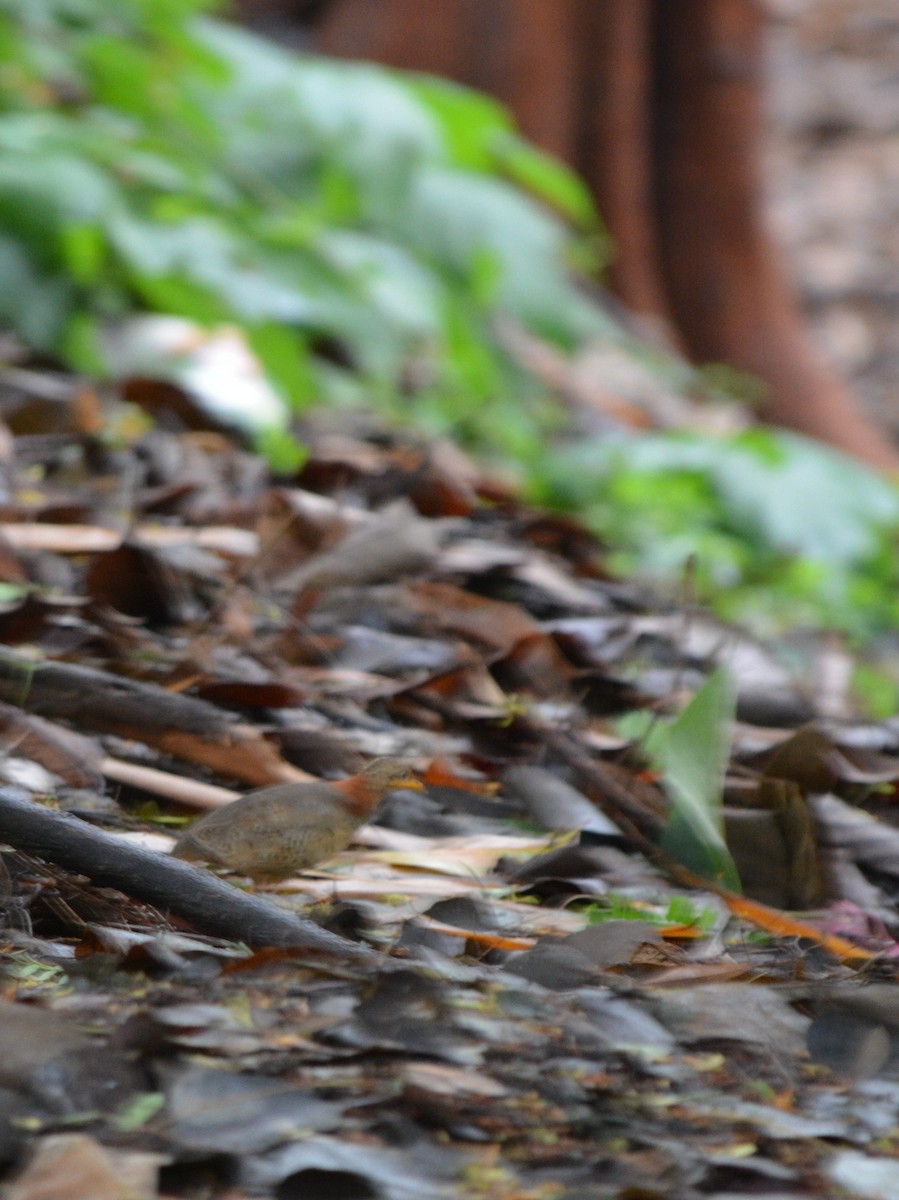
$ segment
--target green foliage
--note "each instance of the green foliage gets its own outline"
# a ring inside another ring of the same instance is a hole
[[[728,673],[720,668],[709,679],[673,723],[654,725],[644,747],[660,772],[663,784],[671,802],[671,813],[660,843],[663,850],[696,873],[735,890],[739,889],[739,877],[723,837],[721,810],[724,773],[728,763],[735,702],[735,687]]]
[[[160,1092],[137,1093],[128,1100],[120,1110],[113,1115],[112,1123],[117,1130],[126,1133],[133,1133],[142,1128],[165,1107],[167,1100],[166,1094]]]
[[[755,429],[726,439],[687,435],[655,435],[563,448],[550,458],[532,493],[543,502],[575,509],[613,546],[612,563],[622,571],[678,584],[688,563],[695,571],[700,597],[725,617],[742,621],[764,635],[799,626],[835,628],[862,642],[894,628],[899,620],[899,564],[894,548],[899,522],[899,492],[891,482],[831,449],[784,431]]]
[[[603,325],[601,317],[570,283],[569,263],[589,260],[591,245],[575,243],[571,222],[595,235],[596,223],[586,190],[570,173],[521,141],[500,105],[453,85],[364,65],[298,57],[200,13],[211,5],[194,0],[0,0],[0,319],[36,348],[55,352],[82,368],[95,369],[103,358],[100,325],[139,311],[163,312],[205,323],[241,324],[273,383],[294,408],[353,395],[395,406],[411,395],[445,415],[458,403],[469,436],[505,441],[504,422],[484,431],[484,404],[513,396],[523,409],[542,393],[505,352],[493,326],[497,317],[511,318],[566,347]],[[519,412],[510,437],[536,437],[541,418]],[[339,365],[320,348],[340,346]]]
[[[894,648],[884,663],[875,664],[869,661],[857,661],[853,668],[852,687],[856,700],[863,712],[870,718],[880,720],[892,717],[899,711],[899,671]]]
[[[699,908],[689,896],[674,894],[669,902],[665,917],[667,923],[685,926],[695,926],[704,931],[710,931],[719,920],[719,914],[714,908],[708,907]]]
[[[582,909],[590,926],[616,920],[649,921],[664,929],[673,925],[694,926],[703,931],[710,931],[719,919],[719,915],[714,908],[706,906],[700,908],[689,896],[674,894],[664,908],[645,901],[636,901],[612,892],[603,901],[590,903]]]

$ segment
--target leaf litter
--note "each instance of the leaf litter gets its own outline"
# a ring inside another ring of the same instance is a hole
[[[10,589],[0,605],[0,806],[4,907],[0,1091],[8,1119],[0,1141],[9,1197],[280,1196],[466,1197],[705,1196],[899,1195],[886,1165],[899,1157],[898,821],[899,730],[815,705],[813,680],[792,675],[771,646],[607,575],[601,548],[570,519],[533,510],[450,449],[343,417],[342,429],[308,428],[309,459],[295,478],[271,478],[258,459],[219,433],[162,427],[115,448],[76,426],[48,437],[39,473],[40,434],[14,438],[0,538]],[[165,858],[173,828],[253,785],[349,774],[377,755],[399,755],[415,768],[427,791],[391,795],[349,850],[268,892]],[[26,835],[25,812],[46,821]]]

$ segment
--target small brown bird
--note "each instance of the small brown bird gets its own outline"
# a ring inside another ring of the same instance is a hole
[[[256,790],[200,818],[180,836],[172,852],[176,857],[219,864],[264,883],[283,880],[308,867],[328,859],[348,845],[355,830],[369,818],[385,794],[394,789],[424,790],[406,765],[394,758],[375,759],[362,772],[338,782],[317,781],[281,784]]]

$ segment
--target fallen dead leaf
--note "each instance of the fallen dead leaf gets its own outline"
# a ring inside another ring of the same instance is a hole
[[[103,1146],[86,1134],[54,1134],[38,1140],[30,1160],[5,1191],[5,1200],[144,1200],[157,1195],[157,1177],[160,1166],[169,1160],[167,1156],[148,1152],[111,1149]]]

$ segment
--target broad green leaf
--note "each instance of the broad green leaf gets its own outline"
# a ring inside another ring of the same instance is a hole
[[[713,465],[714,480],[735,520],[747,526],[756,525],[760,537],[779,549],[843,564],[858,560],[873,550],[876,527],[899,522],[899,492],[879,474],[833,449],[784,430],[775,435],[779,453],[773,462],[770,453],[771,437],[752,434],[735,440],[729,453]]]
[[[708,879],[738,891],[739,878],[722,833],[721,798],[724,775],[729,756],[735,700],[734,686],[727,670],[719,669],[709,679],[675,721],[651,740],[650,752],[662,773],[663,783],[672,805],[670,817],[661,839],[661,847],[688,868]]]
[[[295,330],[276,323],[267,323],[262,325],[248,326],[247,333],[249,345],[262,364],[270,381],[281,395],[289,411],[301,411],[317,401],[319,397],[309,351],[305,338]]]
[[[443,266],[466,278],[481,254],[488,250],[497,263],[496,304],[528,324],[560,340],[572,340],[603,328],[603,322],[571,285],[563,265],[567,235],[563,225],[511,186],[494,178],[429,165],[417,173],[405,207],[396,212],[394,226],[420,254],[435,257]]]
[[[355,232],[335,230],[322,236],[321,245],[327,260],[354,279],[369,298],[374,308],[386,319],[419,336],[436,336],[439,325],[439,303],[442,290],[433,276],[406,251],[388,242]]]
[[[588,188],[580,177],[558,160],[543,152],[512,132],[494,140],[494,159],[512,181],[537,197],[558,213],[586,229],[596,227],[598,219],[595,207]]]
[[[30,585],[17,584],[6,582],[0,582],[0,603],[5,604],[13,603],[25,598],[28,594],[30,590]]]
[[[254,437],[254,444],[259,453],[265,456],[274,472],[285,475],[295,475],[308,458],[308,451],[286,430],[271,427],[262,430]]]
[[[406,84],[439,121],[445,144],[452,165],[474,171],[489,171],[495,166],[495,150],[504,138],[512,132],[514,124],[507,110],[496,100],[453,81],[425,75],[414,75],[406,78]]]
[[[111,1119],[112,1126],[128,1134],[139,1130],[165,1107],[167,1097],[161,1092],[152,1093],[148,1092],[134,1094]]]
[[[115,245],[137,277],[138,286],[149,293],[155,276],[173,281],[180,279],[219,301],[221,311],[248,322],[279,320],[295,323],[314,318],[314,307],[297,287],[292,287],[267,267],[261,246],[254,248],[223,222],[212,218],[195,218],[170,225],[141,221],[131,217],[120,217],[111,226],[111,235]]]
[[[652,435],[634,440],[611,451],[622,455],[632,473],[693,471],[705,474],[719,494],[724,511],[738,528],[778,549],[818,558],[835,564],[857,560],[873,549],[877,527],[899,522],[899,491],[878,473],[824,445],[783,430],[754,430],[733,438],[706,438],[696,435]]]
[[[0,321],[15,329],[28,344],[46,350],[51,349],[63,333],[75,305],[75,290],[73,285],[61,275],[44,271],[29,256],[19,240],[0,234],[0,278],[3,282],[0,292]]]
[[[107,374],[107,364],[101,347],[97,320],[90,314],[81,311],[73,313],[60,339],[60,345],[68,361],[78,370],[86,374],[101,376]]]
[[[35,258],[47,262],[60,260],[63,230],[67,225],[99,223],[107,219],[114,205],[114,192],[104,175],[90,164],[72,155],[50,154],[15,157],[7,153],[0,162],[0,229],[21,238]]]
[[[64,226],[61,232],[61,247],[64,262],[73,281],[82,285],[89,285],[98,282],[105,264],[106,254],[105,240],[101,228],[94,224],[84,223],[71,223]]]
[[[209,104],[228,122],[230,158],[285,180],[285,167],[295,167],[326,148],[333,160],[346,166],[368,184],[392,171],[399,159],[441,156],[442,143],[436,122],[397,75],[368,65],[309,58],[300,61],[287,51],[236,28],[208,20],[199,24],[205,42],[230,64],[233,74],[227,88],[209,93]]]

